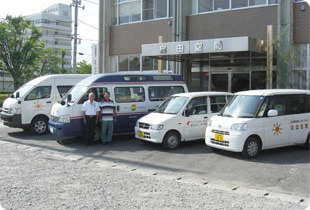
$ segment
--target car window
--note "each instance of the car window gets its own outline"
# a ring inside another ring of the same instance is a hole
[[[32,100],[42,99],[46,98],[50,98],[51,94],[51,86],[40,86],[35,88],[26,96],[25,101]]]
[[[207,98],[208,97],[196,97],[198,98],[194,98],[188,103],[187,107],[187,111],[189,115],[195,115],[206,114],[208,113]]]
[[[143,87],[117,87],[114,89],[115,97],[115,101],[119,103],[134,102],[141,102],[145,101],[145,92]]]

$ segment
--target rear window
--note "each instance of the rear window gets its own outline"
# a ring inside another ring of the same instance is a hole
[[[226,96],[224,95],[220,96],[210,96],[210,100],[211,110],[212,113],[220,112],[225,105],[226,103]]]

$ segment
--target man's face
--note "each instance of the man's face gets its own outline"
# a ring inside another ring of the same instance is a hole
[[[109,93],[106,92],[104,95],[105,100],[108,101],[110,97]]]
[[[90,93],[89,95],[89,99],[92,103],[94,101],[95,95],[92,93]]]

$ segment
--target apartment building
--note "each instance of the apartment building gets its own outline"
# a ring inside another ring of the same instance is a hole
[[[72,36],[72,11],[70,5],[67,5],[59,3],[48,7],[42,11],[42,12],[26,16],[26,18],[33,20],[35,26],[40,29],[43,35],[40,40],[46,44],[45,47],[48,48],[55,48],[59,54],[60,58],[60,53],[62,49],[66,50],[65,60],[66,60],[65,68],[71,68],[72,58],[72,48],[71,44]]]
[[[103,1],[101,6],[104,15],[101,29],[102,37],[98,37],[103,47],[103,53],[101,59],[103,64],[98,66],[98,73],[110,72],[133,71],[159,71],[178,73],[183,75],[191,91],[227,91],[234,92],[242,90],[266,88],[267,80],[267,26],[272,26],[272,36],[274,43],[289,43],[289,51],[281,48],[282,44],[273,45],[273,54],[269,60],[273,75],[268,78],[273,82],[272,87],[279,87],[280,83],[284,81],[286,87],[309,89],[310,61],[310,10],[308,2],[297,0],[195,0],[113,0],[111,1]],[[286,79],[278,81],[281,77]]]

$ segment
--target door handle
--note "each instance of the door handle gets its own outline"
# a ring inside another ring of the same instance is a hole
[[[204,119],[207,119],[208,117],[209,116],[205,116]]]
[[[53,103],[51,101],[47,101],[46,103]]]
[[[119,106],[116,106],[116,109],[118,113],[119,111]]]

